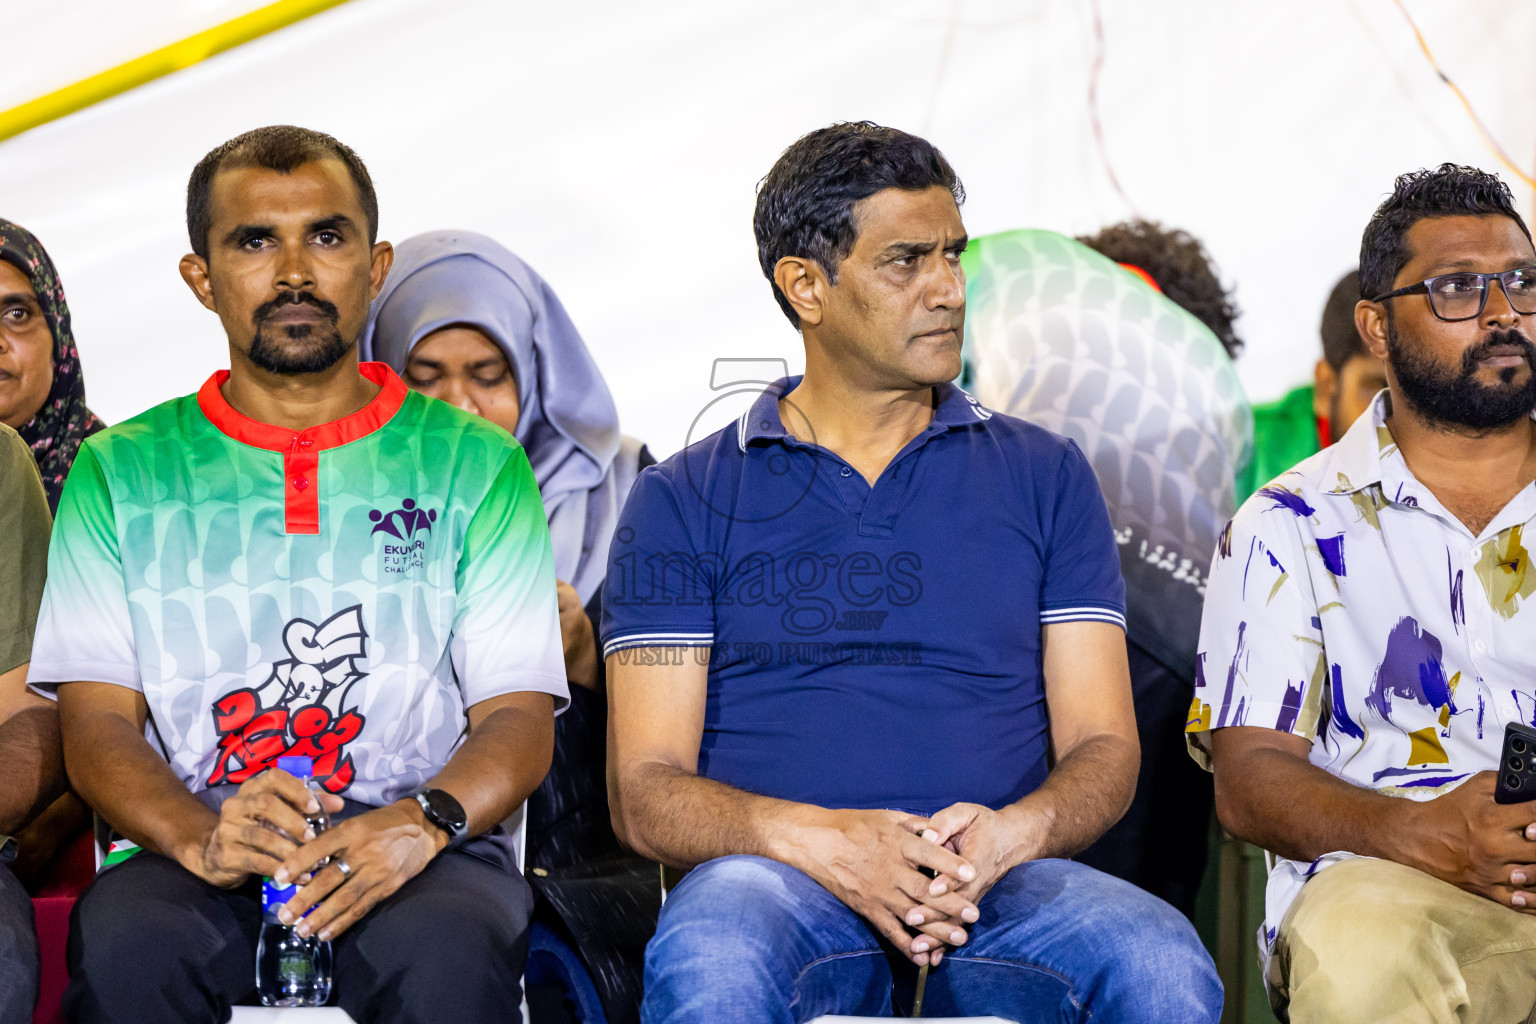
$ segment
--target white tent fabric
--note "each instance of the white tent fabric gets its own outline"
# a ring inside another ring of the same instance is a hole
[[[193,163],[216,143],[255,125],[290,121],[329,131],[359,150],[377,180],[385,239],[448,226],[486,231],[529,260],[557,289],[610,378],[626,433],[646,439],[660,456],[677,449],[709,401],[713,359],[778,357],[800,366],[800,348],[757,269],[750,223],[755,184],[795,136],[837,119],[869,118],[927,135],[947,153],[968,186],[965,220],[973,235],[1026,226],[1081,234],[1133,212],[1110,184],[1092,137],[1087,97],[1094,47],[1092,4],[1070,0],[828,0],[803,9],[692,0],[539,3],[498,0],[355,0],[336,9],[0,145],[0,213],[35,231],[56,259],[71,303],[92,405],[110,422],[195,387],[227,358],[217,321],[194,302],[175,271],[186,245],[182,191]],[[1117,176],[1138,212],[1191,230],[1207,243],[1243,306],[1241,377],[1257,401],[1309,377],[1321,304],[1335,278],[1354,263],[1362,224],[1398,172],[1449,159],[1499,169],[1455,98],[1434,75],[1392,0],[1101,1],[1106,45],[1099,95],[1105,139]],[[28,41],[8,57],[0,100],[9,106],[257,6],[216,0],[55,0],[7,12],[7,37]],[[1536,71],[1513,41],[1536,38],[1536,5],[1408,0],[1438,57],[1518,162],[1536,153],[1536,108],[1526,102]],[[716,408],[694,434],[725,423],[732,411]],[[1508,177],[1527,211],[1532,192]]]
[[[265,6],[271,0],[134,0],[131,8],[97,0],[62,0],[24,9],[18,4],[7,10],[7,26],[14,26],[25,45],[14,46],[6,61],[4,78],[0,78],[0,111],[9,109]]]

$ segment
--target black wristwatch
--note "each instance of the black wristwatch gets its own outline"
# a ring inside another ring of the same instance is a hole
[[[467,827],[467,817],[461,804],[450,794],[440,789],[429,789],[418,792],[414,797],[422,809],[428,821],[446,833],[451,841],[464,834]]]

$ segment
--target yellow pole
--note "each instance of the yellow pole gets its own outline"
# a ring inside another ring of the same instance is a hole
[[[177,71],[340,4],[347,0],[278,0],[252,12],[0,113],[0,141],[7,139]]]

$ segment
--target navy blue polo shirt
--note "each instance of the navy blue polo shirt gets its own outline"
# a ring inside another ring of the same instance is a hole
[[[738,422],[639,474],[611,548],[602,619],[604,654],[654,664],[709,660],[707,702],[698,773],[748,791],[826,807],[895,808],[927,815],[960,800],[1000,808],[1035,790],[1048,775],[1048,722],[1042,675],[1041,624],[1085,620],[1124,624],[1124,589],[1112,527],[1093,471],[1074,442],[1021,420],[992,413],[954,385],[940,385],[933,422],[891,461],[873,487],[835,453],[785,433],[777,402],[800,382],[786,377],[764,393]]]

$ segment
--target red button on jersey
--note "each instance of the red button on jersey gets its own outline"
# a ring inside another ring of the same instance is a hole
[[[220,390],[229,377],[229,371],[218,371],[198,390],[199,408],[218,429],[239,442],[283,455],[285,529],[288,534],[318,534],[320,509],[319,464],[321,452],[361,438],[384,426],[399,409],[408,391],[401,380],[385,363],[360,363],[360,374],[382,387],[380,393],[361,410],[349,416],[294,434],[292,430],[252,420],[230,407]]]

